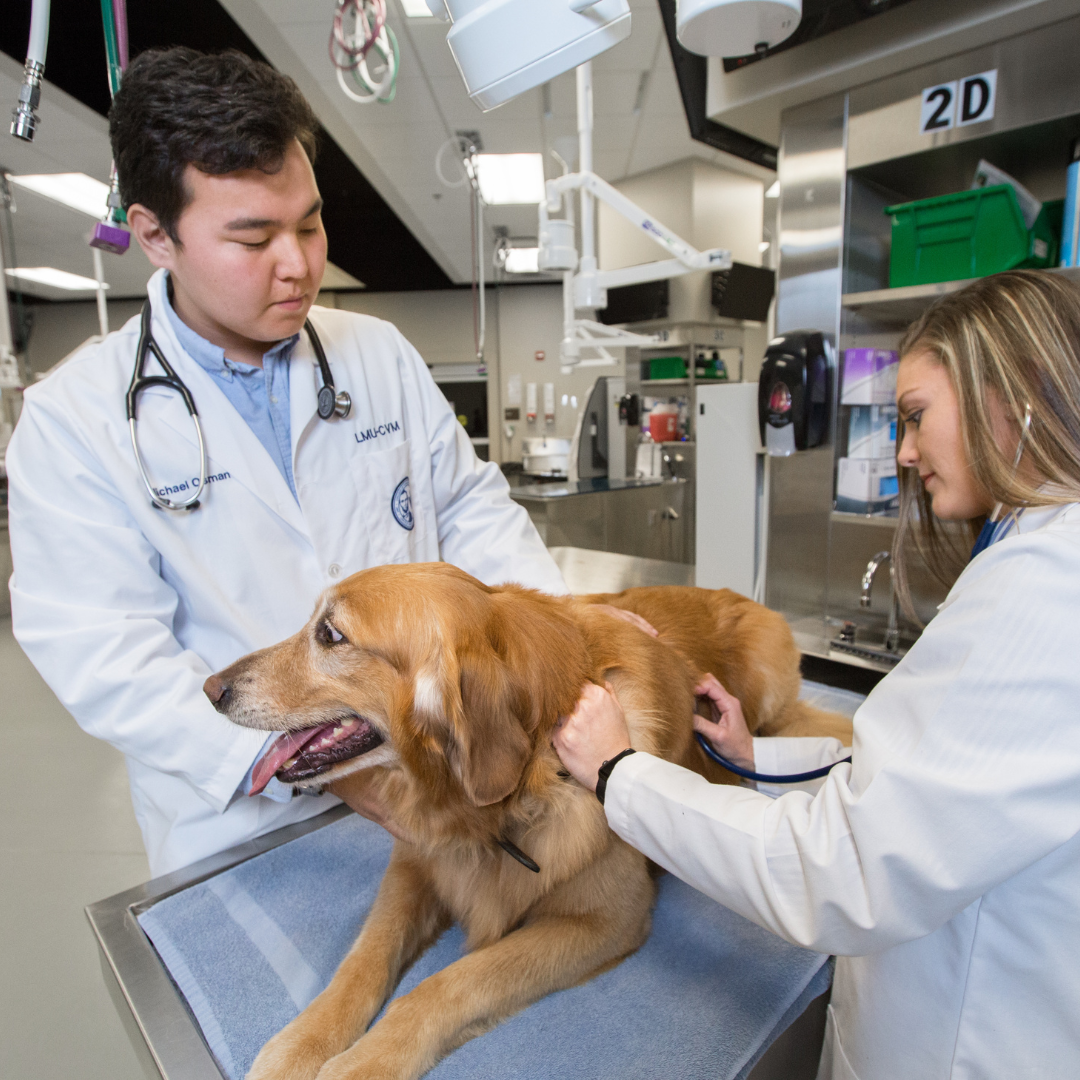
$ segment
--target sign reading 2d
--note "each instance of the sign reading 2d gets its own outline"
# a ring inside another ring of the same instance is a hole
[[[997,69],[959,80],[923,89],[920,123],[920,133],[928,134],[992,120],[995,112]]]

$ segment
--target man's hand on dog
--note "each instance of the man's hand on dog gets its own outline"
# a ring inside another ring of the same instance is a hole
[[[754,770],[754,753],[753,740],[743,716],[741,703],[725,689],[711,673],[701,679],[694,691],[697,697],[707,699],[711,707],[712,718],[708,719],[695,712],[693,716],[694,729],[705,737],[719,754],[740,767]]]
[[[405,842],[412,842],[413,837],[402,828],[391,816],[378,791],[369,784],[367,777],[360,773],[347,776],[328,785],[326,790],[337,796],[356,813],[380,825],[396,838]]]
[[[560,717],[552,737],[552,743],[563,764],[580,784],[595,792],[599,767],[605,762],[630,747],[630,736],[623,712],[610,683],[606,683],[604,688],[592,683],[587,683],[573,712],[568,717]]]

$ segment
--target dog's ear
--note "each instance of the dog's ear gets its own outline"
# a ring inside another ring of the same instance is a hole
[[[460,673],[460,711],[452,717],[450,742],[447,748],[448,761],[470,800],[478,807],[500,802],[516,789],[531,753],[531,741],[520,721],[525,703],[505,664],[495,652],[482,653],[469,652],[459,657]]]

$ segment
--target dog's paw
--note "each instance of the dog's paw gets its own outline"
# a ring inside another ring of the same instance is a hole
[[[376,1047],[368,1042],[370,1035],[358,1041],[353,1047],[327,1061],[317,1075],[317,1080],[412,1080],[423,1075],[434,1062],[419,1061],[416,1055],[403,1047],[396,1052],[388,1052],[388,1046]]]
[[[319,1040],[312,1038],[297,1029],[294,1021],[267,1042],[257,1056],[246,1076],[246,1080],[314,1080],[333,1052]]]

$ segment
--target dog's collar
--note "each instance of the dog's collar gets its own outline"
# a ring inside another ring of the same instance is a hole
[[[519,848],[509,840],[504,837],[499,837],[496,841],[501,848],[512,857],[528,869],[535,873],[540,873],[540,869],[539,865]]]

